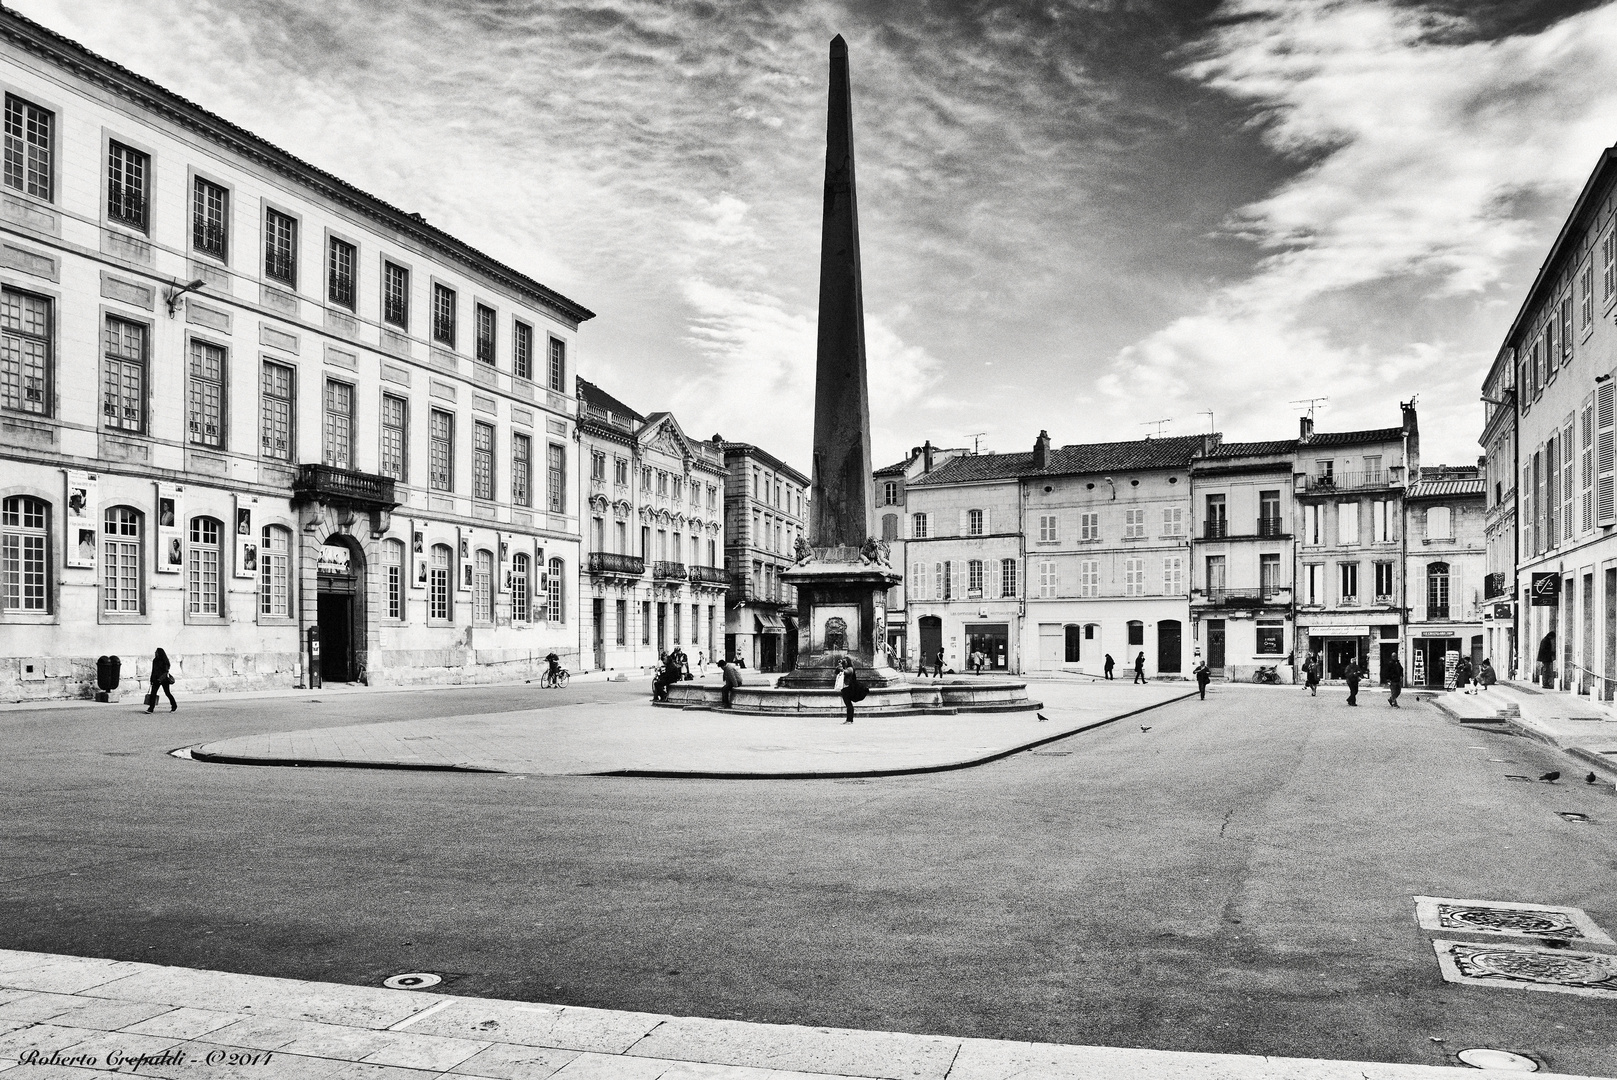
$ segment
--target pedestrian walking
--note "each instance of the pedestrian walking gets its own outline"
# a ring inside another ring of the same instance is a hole
[[[1204,661],[1198,661],[1194,669],[1194,674],[1199,690],[1200,700],[1205,700],[1207,688],[1211,678],[1210,671]]]
[[[1143,684],[1147,682],[1144,672],[1145,663],[1145,659],[1143,651],[1137,655],[1134,667],[1134,684]]]
[[[1313,652],[1309,652],[1304,662],[1305,685],[1311,696],[1317,696],[1317,688],[1321,680],[1321,660]]]
[[[924,653],[918,653],[918,660],[917,675],[921,677],[926,677],[928,673],[928,659]]]
[[[936,677],[941,678],[944,670],[945,656],[945,651],[940,647],[935,656],[935,673]]]
[[[1385,668],[1389,691],[1388,704],[1394,708],[1399,708],[1398,700],[1403,686],[1404,670],[1398,658],[1394,654]]]
[[[699,677],[705,678],[705,671],[707,664],[707,659],[704,652],[699,649],[697,663]]]
[[[1489,658],[1484,658],[1476,680],[1483,691],[1497,682],[1497,676]]]
[[[1362,673],[1355,660],[1350,659],[1343,673],[1348,689],[1347,705],[1356,707]]]
[[[177,710],[177,702],[172,694],[171,687],[174,681],[169,660],[163,648],[159,647],[155,651],[150,674],[150,692],[146,697],[147,713],[153,713],[158,699],[159,689],[166,695],[171,705],[171,712]]]
[[[730,659],[721,662],[722,683],[721,690],[721,707],[728,709],[732,707],[733,692],[736,687],[743,685],[743,680],[738,668]]]
[[[1535,670],[1535,681],[1540,681],[1545,689],[1553,688],[1554,680],[1554,669],[1556,642],[1556,632],[1552,630],[1542,637],[1537,656],[1537,664]]]
[[[1115,663],[1113,658],[1110,654],[1106,654],[1104,658],[1104,678],[1111,681],[1114,677],[1113,673]]]
[[[858,678],[852,660],[845,657],[840,661],[839,669],[834,688],[838,690],[846,710],[845,724],[852,724],[854,720],[854,706],[856,702],[864,699],[868,694],[868,689]]]

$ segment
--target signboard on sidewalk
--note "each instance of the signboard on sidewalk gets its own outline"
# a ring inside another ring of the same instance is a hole
[[[1557,606],[1559,601],[1560,587],[1560,575],[1555,573],[1532,573],[1530,587],[1531,607]]]

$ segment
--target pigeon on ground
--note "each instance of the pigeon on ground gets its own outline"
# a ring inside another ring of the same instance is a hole
[[[1150,726],[1142,725],[1141,724],[1140,729],[1143,732],[1147,732],[1152,729]]]
[[[1539,780],[1546,782],[1553,782],[1559,779],[1560,775],[1561,775],[1559,771],[1552,771],[1540,776]]]
[[[1587,774],[1584,781],[1588,784],[1594,784],[1598,782],[1598,776],[1592,771]]]
[[[1040,712],[1041,713],[1036,713],[1038,720],[1042,722],[1046,722],[1049,718]]]

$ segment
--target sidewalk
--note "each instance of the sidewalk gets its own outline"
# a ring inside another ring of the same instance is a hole
[[[1432,704],[1462,723],[1501,722],[1534,739],[1556,747],[1610,781],[1617,781],[1617,718],[1598,703],[1562,693],[1527,690],[1508,684],[1497,684],[1472,696],[1456,690],[1438,695]]]
[[[1194,695],[1183,683],[1065,687],[1047,696],[1043,712],[906,716],[865,716],[848,726],[835,719],[666,710],[647,701],[582,704],[524,711],[372,723],[238,737],[191,747],[191,758],[215,764],[380,767],[538,774],[710,778],[835,778],[933,772],[979,764]]]
[[[590,1080],[811,1080],[828,1077],[921,1080],[1222,1080],[1438,1080],[1477,1075],[1469,1068],[1092,1047],[767,1024],[591,1009],[263,977],[117,961],[0,950],[0,1076],[94,1079],[114,1072],[174,1080],[292,1077],[313,1080],[452,1080],[456,1078]]]

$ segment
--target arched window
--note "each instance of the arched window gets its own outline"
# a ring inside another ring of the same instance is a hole
[[[103,585],[103,611],[110,613],[137,614],[142,611],[142,514],[131,507],[120,506],[107,509],[104,520],[102,581]]]
[[[266,526],[261,530],[259,615],[275,618],[291,618],[290,596],[291,536],[289,529],[279,526]]]
[[[974,536],[982,535],[984,530],[984,517],[982,509],[970,509],[967,516],[967,533]]]
[[[547,621],[554,623],[564,623],[563,602],[563,561],[559,558],[550,558],[547,568]]]
[[[492,624],[494,616],[494,600],[493,596],[494,582],[492,552],[479,548],[474,555],[473,600],[473,622],[481,624]]]
[[[530,576],[530,558],[525,552],[513,555],[510,588],[512,599],[512,618],[514,622],[528,623],[531,619],[529,584]]]
[[[402,621],[404,617],[404,546],[401,540],[387,539],[382,542],[381,553],[383,599],[387,620]]]
[[[429,577],[429,618],[436,620],[447,621],[452,618],[450,600],[450,577],[451,549],[446,545],[439,544],[432,547]]]
[[[0,581],[3,585],[3,610],[8,613],[46,613],[49,609],[49,504],[23,495],[5,499],[0,513]]]
[[[1452,539],[1452,521],[1450,507],[1434,506],[1429,508],[1426,513],[1426,533],[1427,539]]]
[[[1449,563],[1435,562],[1427,566],[1427,619],[1445,619],[1449,617],[1450,579]]]
[[[218,618],[222,614],[221,544],[222,525],[216,518],[196,517],[190,522],[190,542],[187,565],[187,582],[188,614]]]

